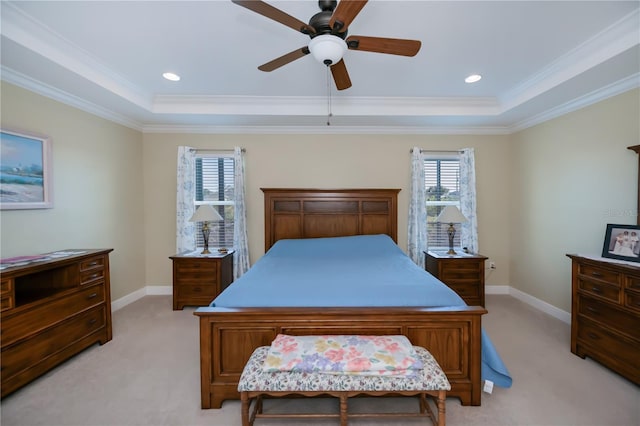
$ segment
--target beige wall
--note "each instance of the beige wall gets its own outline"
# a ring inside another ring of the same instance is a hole
[[[626,147],[640,144],[640,91],[634,90],[512,135],[510,147],[512,155],[510,234],[510,285],[520,290],[566,311],[570,311],[570,260],[565,253],[601,255],[606,223],[635,224],[637,212],[638,155]]]
[[[170,285],[172,277],[169,256],[175,253],[176,155],[179,144],[197,148],[228,149],[238,145],[246,148],[246,190],[248,213],[248,230],[251,262],[255,262],[264,252],[264,213],[261,187],[352,188],[400,188],[399,201],[399,246],[406,250],[408,203],[410,176],[410,150],[414,145],[426,149],[454,150],[465,147],[474,147],[476,152],[480,252],[496,260],[498,269],[489,273],[487,283],[495,285],[508,285],[508,238],[507,229],[509,204],[507,199],[509,176],[509,148],[507,136],[307,135],[206,135],[184,134],[144,134],[145,199],[147,272],[147,285]]]
[[[53,166],[53,209],[0,211],[1,244],[0,253],[2,257],[34,254],[70,248],[114,248],[111,257],[112,299],[117,299],[145,286],[145,278],[143,266],[144,256],[142,142],[141,133],[2,82],[1,91],[2,128],[35,132],[52,138]]]
[[[248,216],[251,261],[255,262],[264,252],[262,187],[358,188],[399,188],[399,246],[406,250],[406,229],[409,183],[409,151],[414,145],[426,149],[452,150],[464,147],[476,148],[476,163],[480,252],[495,261],[498,269],[487,273],[487,285],[509,285],[564,310],[570,311],[570,268],[566,252],[600,254],[606,223],[634,223],[636,219],[637,155],[625,147],[639,143],[640,94],[637,89],[510,136],[384,135],[236,135],[142,134],[16,87],[2,83],[2,127],[50,135],[53,141],[54,209],[42,210],[1,211],[1,257],[39,253],[66,248],[112,247],[112,299],[119,299],[146,285],[172,285],[170,256],[175,253],[176,154],[179,145],[226,150],[238,145],[246,148]]]

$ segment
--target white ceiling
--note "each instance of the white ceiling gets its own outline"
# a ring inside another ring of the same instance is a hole
[[[350,50],[343,57],[354,86],[337,92],[331,81],[331,126],[327,126],[328,101],[327,70],[309,55],[266,74],[256,67],[308,43],[309,37],[226,0],[208,1],[1,1],[1,79],[145,132],[268,132],[461,133],[510,133],[640,86],[640,1],[369,1],[350,26],[348,34],[421,40],[423,46],[415,58]],[[319,11],[316,0],[268,2],[304,22]],[[161,77],[165,71],[177,72],[183,79],[175,84]],[[479,83],[465,84],[463,79],[472,72],[484,75]]]

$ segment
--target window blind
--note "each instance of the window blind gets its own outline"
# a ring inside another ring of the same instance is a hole
[[[210,223],[209,248],[229,248],[233,247],[234,215],[234,161],[231,155],[213,155],[201,154],[196,157],[195,171],[196,175],[195,205],[209,204],[213,206],[224,220]],[[196,247],[204,247],[204,242],[202,232],[202,223],[197,223],[196,238]]]

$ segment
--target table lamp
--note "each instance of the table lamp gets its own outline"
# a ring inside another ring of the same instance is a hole
[[[210,251],[208,249],[210,229],[209,228],[209,221],[222,221],[223,219],[220,215],[211,205],[206,204],[199,206],[193,215],[189,220],[191,222],[202,222],[202,232],[204,243],[204,248],[201,254],[210,254]]]
[[[457,207],[452,205],[447,205],[441,212],[438,216],[435,222],[442,223],[448,223],[449,227],[447,231],[449,240],[449,249],[447,254],[453,255],[457,254],[453,248],[453,244],[455,233],[454,223],[462,223],[467,221],[467,219],[460,211]]]

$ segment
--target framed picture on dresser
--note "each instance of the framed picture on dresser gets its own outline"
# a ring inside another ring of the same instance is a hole
[[[610,258],[635,262],[640,262],[640,225],[607,224],[602,254],[602,257]]]

